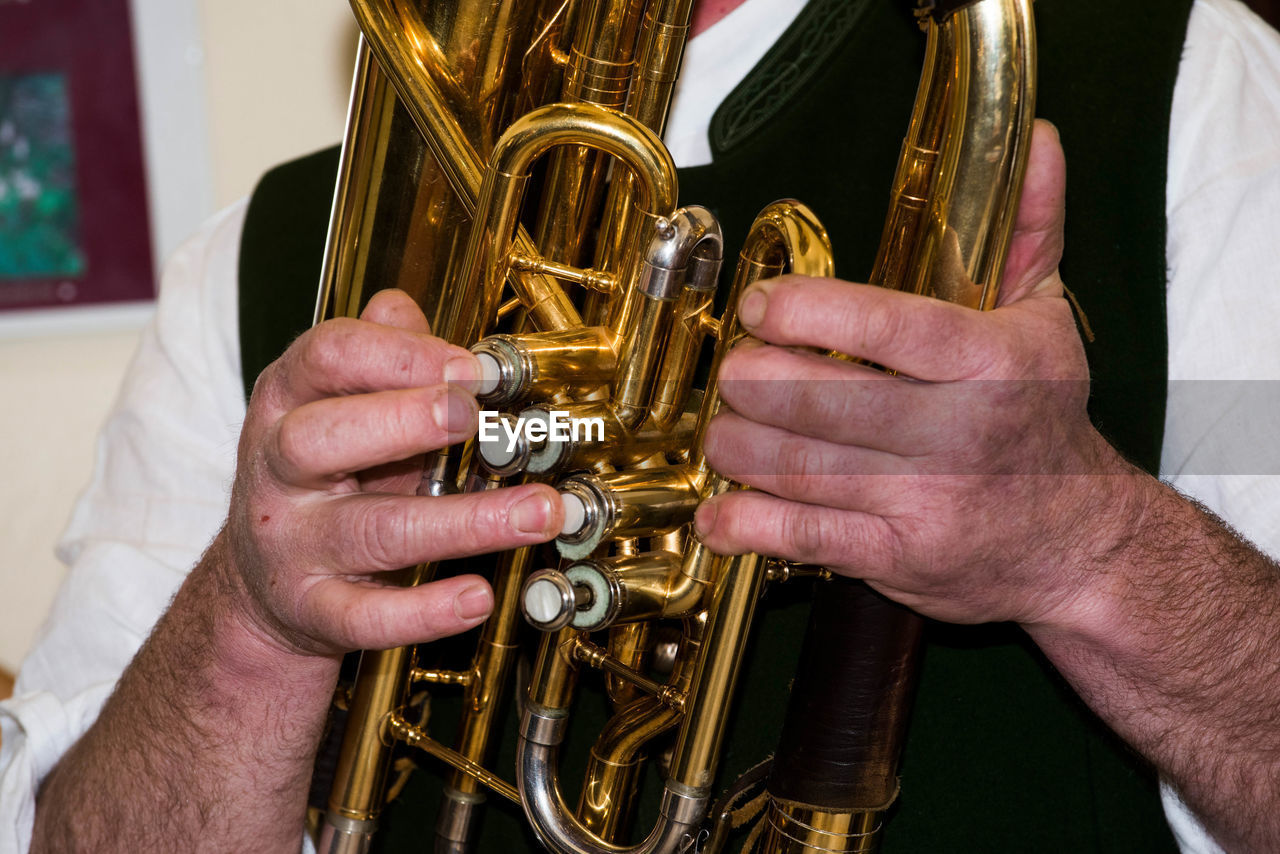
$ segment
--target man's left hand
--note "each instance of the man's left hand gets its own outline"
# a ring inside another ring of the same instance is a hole
[[[720,373],[720,391],[729,409],[714,420],[705,439],[706,458],[719,471],[752,488],[706,502],[697,514],[698,535],[717,552],[753,551],[821,565],[866,580],[887,595],[927,615],[953,622],[1014,620],[1029,624],[1056,622],[1093,600],[1088,591],[1106,575],[1094,562],[1108,535],[1094,524],[1124,509],[1124,478],[1096,476],[1133,471],[1093,428],[1087,415],[1088,366],[1057,268],[1062,249],[1064,162],[1055,130],[1043,122],[1037,128],[999,305],[983,313],[934,299],[847,282],[789,276],[755,284],[741,298],[739,318],[753,337],[726,357]],[[892,374],[798,348],[833,350],[891,370]]]

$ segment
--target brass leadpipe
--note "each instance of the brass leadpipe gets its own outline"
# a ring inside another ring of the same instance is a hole
[[[706,428],[719,410],[718,377],[720,365],[726,355],[746,334],[737,320],[737,301],[748,286],[759,280],[777,276],[788,271],[807,276],[828,277],[834,273],[833,255],[829,237],[821,223],[809,208],[793,200],[782,200],[769,205],[757,216],[740,251],[737,268],[725,312],[719,323],[717,347],[702,402],[691,462],[699,471],[710,472],[701,453]]]

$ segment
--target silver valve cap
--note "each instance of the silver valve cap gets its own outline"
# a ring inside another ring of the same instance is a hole
[[[502,368],[498,361],[491,353],[482,351],[475,354],[481,368],[481,374],[477,391],[477,395],[482,398],[492,396],[499,388],[502,378]]]
[[[515,474],[522,470],[527,462],[531,451],[528,440],[521,434],[519,420],[506,413],[499,413],[498,418],[499,423],[486,424],[485,419],[491,416],[487,413],[481,413],[481,420],[476,445],[480,458],[490,472],[503,477]]]
[[[580,608],[590,603],[593,595],[589,589],[575,584],[562,572],[545,568],[534,573],[526,581],[521,595],[522,609],[526,619],[533,627],[545,632],[556,631],[570,624]]]
[[[564,523],[560,533],[561,537],[579,535],[587,525],[587,507],[581,495],[569,492],[561,492],[560,497],[564,513]]]

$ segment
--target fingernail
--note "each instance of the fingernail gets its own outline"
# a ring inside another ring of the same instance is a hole
[[[442,427],[451,435],[462,435],[469,436],[475,429],[477,413],[474,399],[464,390],[448,386],[445,391],[433,405],[433,416],[437,424]]]
[[[739,320],[744,327],[755,328],[761,324],[765,315],[767,304],[767,296],[758,288],[752,288],[741,300],[738,314]]]
[[[468,354],[461,356],[457,356],[447,361],[442,369],[445,383],[461,385],[474,394],[478,389],[481,376],[481,366],[474,356]]]
[[[463,620],[473,620],[487,616],[492,611],[493,601],[490,589],[484,585],[476,584],[465,589],[455,598],[454,607],[456,615]]]
[[[714,530],[718,510],[713,502],[704,502],[698,508],[695,514],[695,528],[699,538],[703,538]]]
[[[539,494],[527,497],[521,500],[512,507],[509,512],[509,521],[511,525],[521,532],[530,533],[546,533],[552,508],[546,496]]]

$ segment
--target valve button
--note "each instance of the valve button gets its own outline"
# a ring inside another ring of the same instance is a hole
[[[541,631],[555,631],[569,624],[577,607],[576,592],[572,583],[561,573],[554,570],[546,569],[533,573],[526,582],[522,594],[522,601],[524,614],[529,623]]]
[[[490,354],[485,351],[474,354],[481,367],[481,374],[477,394],[481,397],[489,396],[498,390],[502,376],[501,368],[497,360]]]
[[[559,536],[566,537],[576,535],[582,531],[586,524],[586,507],[583,499],[574,493],[562,492],[560,496],[564,512],[564,523]]]
[[[515,461],[520,454],[518,443],[515,447],[510,447],[503,437],[495,441],[481,442],[477,443],[482,459],[491,469],[502,470]]]

